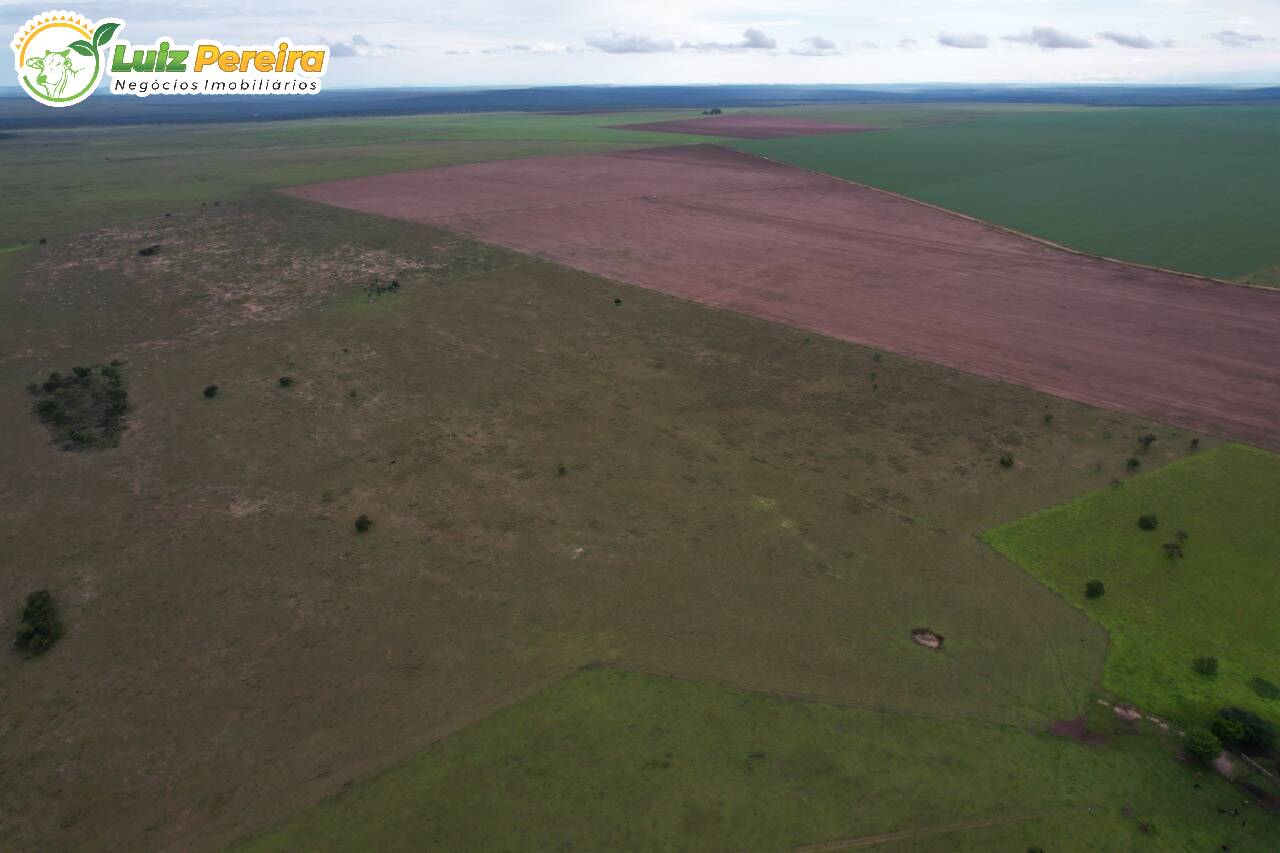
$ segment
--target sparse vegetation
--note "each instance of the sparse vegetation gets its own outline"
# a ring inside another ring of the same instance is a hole
[[[1219,667],[1218,659],[1214,656],[1202,656],[1194,659],[1192,664],[1195,671],[1202,675],[1211,677],[1217,675]]]
[[[1142,463],[1138,457],[1135,456],[1127,458],[1126,462],[1126,467],[1131,471],[1135,471],[1141,467]]]
[[[1102,597],[1106,592],[1104,583],[1100,580],[1095,579],[1087,582],[1085,586],[1085,596],[1090,599],[1096,599]]]
[[[216,385],[208,385],[203,390],[203,396],[207,398],[212,398],[218,395],[220,388]]]
[[[19,651],[29,655],[36,655],[45,652],[61,637],[63,629],[57,614],[51,594],[46,590],[38,590],[29,594],[20,617],[20,622],[15,640],[15,646]]]
[[[1145,452],[1149,450],[1151,445],[1157,440],[1157,436],[1151,433],[1147,433],[1139,437],[1138,441],[1141,446],[1142,451]]]
[[[373,520],[366,514],[362,514],[356,518],[354,524],[355,530],[360,533],[368,532],[373,526]]]
[[[104,366],[96,376],[90,367],[74,366],[69,377],[53,371],[42,385],[28,384],[27,390],[38,398],[32,409],[48,429],[54,442],[65,450],[102,449],[115,446],[126,426],[125,416],[129,408],[128,395],[123,376],[116,366]]]
[[[1174,542],[1167,542],[1162,545],[1165,554],[1171,559],[1181,559],[1185,556],[1181,544]]]
[[[283,376],[279,378],[278,383],[280,387],[287,388],[292,386],[296,383],[293,377],[287,376]]]
[[[999,465],[1005,468],[1009,468],[1013,466],[1015,461],[1013,455],[1005,453],[999,459]]]
[[[1157,529],[1159,525],[1158,517],[1154,514],[1140,516],[1137,522],[1139,528],[1146,531],[1151,531]]]

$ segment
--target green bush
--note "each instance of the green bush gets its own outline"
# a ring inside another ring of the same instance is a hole
[[[1188,731],[1184,743],[1184,749],[1189,756],[1197,761],[1206,764],[1213,761],[1222,752],[1222,744],[1217,736],[1204,728],[1197,728]]]
[[[1105,593],[1105,586],[1103,582],[1095,579],[1087,582],[1085,588],[1085,594],[1087,598],[1094,599],[1102,597]]]
[[[31,655],[43,653],[57,641],[62,633],[62,626],[58,619],[51,594],[46,590],[39,590],[29,594],[21,614],[21,622],[15,640],[15,647],[21,651]]]
[[[1276,739],[1276,729],[1273,723],[1248,710],[1235,707],[1227,707],[1219,710],[1211,728],[1218,737],[1226,743],[1241,749],[1265,753],[1271,749]]]
[[[1009,468],[1014,465],[1014,457],[1010,454],[1004,454],[999,458],[999,463],[1002,467]]]
[[[1136,470],[1141,467],[1142,462],[1138,457],[1132,456],[1127,459],[1126,466],[1129,470]]]
[[[1216,676],[1219,666],[1216,656],[1203,656],[1194,659],[1192,665],[1194,670],[1199,673],[1206,676]]]
[[[1250,680],[1249,685],[1254,692],[1262,698],[1271,699],[1280,699],[1280,687],[1265,678],[1259,677],[1255,677]]]
[[[1145,515],[1140,517],[1137,523],[1139,528],[1149,531],[1157,529],[1159,523],[1158,518],[1155,514],[1150,515]]]
[[[280,386],[286,388],[290,387],[296,382],[293,378],[289,376],[283,376],[279,378],[278,382]]]
[[[213,398],[219,393],[219,389],[217,385],[208,385],[203,390],[203,396],[207,398]]]
[[[370,517],[366,514],[361,514],[355,521],[354,525],[357,532],[362,533],[366,532],[371,529],[373,523]]]
[[[1139,437],[1138,441],[1141,446],[1143,451],[1146,452],[1149,448],[1157,439],[1156,435],[1149,433]]]

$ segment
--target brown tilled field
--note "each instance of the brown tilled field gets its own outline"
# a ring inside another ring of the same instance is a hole
[[[1280,293],[1211,282],[1075,255],[892,195],[713,146],[698,145],[640,151],[496,162],[312,185],[288,191],[297,196],[363,211],[434,224],[640,286],[1039,389],[1060,396],[1280,448]]]
[[[795,136],[861,132],[880,129],[872,126],[817,121],[790,117],[737,114],[709,117],[619,125],[612,126],[619,129],[655,132],[663,132],[748,139],[766,139]]]

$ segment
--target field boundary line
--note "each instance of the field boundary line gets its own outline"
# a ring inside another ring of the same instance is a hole
[[[910,829],[872,835],[841,839],[799,846],[793,849],[798,853],[822,853],[822,851],[836,851],[875,846],[896,841],[902,841],[972,829],[977,829],[1023,822],[1041,818],[1071,814],[1082,810],[1078,808],[1067,808],[1033,813],[961,822],[948,825]]]
[[[341,792],[349,783],[356,784],[388,771],[411,755],[529,698],[581,671],[585,665],[576,663],[556,665],[502,688],[459,710],[444,721],[409,735],[324,774],[276,789],[276,795],[311,788],[304,801],[279,808],[284,797],[273,797],[265,793],[263,799],[268,805],[213,818],[183,833],[166,838],[156,849],[176,852],[197,849],[223,849],[279,826],[286,818]]]
[[[1005,731],[1014,731],[1032,734],[1045,734],[1046,728],[999,722],[977,717],[886,706],[828,694],[773,689],[731,679],[699,673],[614,660],[610,661],[597,661],[583,665],[581,669],[600,668],[697,683],[702,683],[776,699],[799,701],[856,709],[880,714],[912,717],[943,722],[962,723]]]
[[[967,214],[899,193],[807,167],[789,163],[759,154],[729,148],[722,143],[711,143],[739,153],[778,165],[797,169],[924,207],[1013,236],[1076,256],[1121,265],[1127,267],[1173,275],[1202,282],[1246,288],[1280,294],[1277,288],[1194,273],[1101,255],[1078,249],[1007,226],[1001,225]]]

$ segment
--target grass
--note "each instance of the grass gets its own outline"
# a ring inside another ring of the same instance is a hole
[[[5,176],[5,193],[23,201],[0,210],[0,246],[67,237],[82,231],[207,204],[252,198],[269,189],[326,180],[497,159],[580,153],[695,142],[687,135],[611,130],[604,126],[619,121],[653,121],[685,115],[657,112],[579,116],[499,114],[303,120],[265,123],[23,130],[0,137],[0,170]]]
[[[1089,705],[1103,665],[1104,632],[976,538],[976,533],[1122,476],[1130,447],[1105,435],[1158,433],[1149,466],[1183,456],[1188,436],[1174,429],[621,285],[421,226],[268,196],[139,221],[3,257],[15,267],[0,328],[0,433],[0,589],[49,589],[61,604],[68,635],[34,669],[0,657],[0,680],[25,698],[9,715],[22,737],[0,739],[0,760],[32,783],[11,791],[8,832],[19,847],[207,845],[276,819],[409,754],[424,733],[460,727],[514,684],[592,660],[621,661],[861,704],[1036,731]],[[30,411],[26,384],[68,364],[128,360],[130,421],[118,447],[93,455],[60,453]],[[920,648],[909,634],[925,626],[948,638],[942,653]],[[368,304],[368,283],[393,279],[402,287]],[[363,512],[377,523],[359,536],[351,522]],[[279,376],[298,380],[281,394]]]
[[[1148,711],[1195,725],[1226,704],[1247,707],[1274,719],[1280,718],[1280,702],[1262,697],[1248,684],[1255,677],[1280,682],[1280,654],[1274,642],[1275,614],[1280,603],[1275,564],[1280,541],[1280,457],[1246,446],[1229,445],[1201,454],[993,530],[985,536],[993,546],[1104,626],[1111,634],[1104,683],[1108,690]],[[1215,677],[1193,671],[1193,658],[1216,655],[1221,668]],[[1167,557],[1161,544],[1178,541],[1178,530],[1188,534],[1182,559]],[[1091,600],[1084,597],[1085,582],[1096,578],[1106,583],[1106,596]],[[1139,529],[1137,518],[1155,513],[1160,524],[1154,532]]]
[[[970,117],[974,120],[895,129],[891,132],[733,142],[743,150],[897,192],[1096,254],[1200,274],[1275,284],[1280,257],[1270,224],[1280,219],[1280,161],[1273,142],[1280,130],[1280,106],[1016,111]]]
[[[904,848],[945,850],[1104,849],[1266,850],[1280,820],[1256,809],[1247,810],[1248,827],[1216,811],[1241,799],[1226,783],[1175,761],[1177,739],[1148,726],[1143,734],[1118,736],[1099,749],[1066,739],[920,716],[905,716],[763,696],[704,684],[598,669],[581,673],[410,758],[389,771],[304,811],[290,822],[234,848],[243,851],[468,849],[784,850],[802,844],[900,833]],[[945,828],[970,823],[980,825],[949,832]]]

